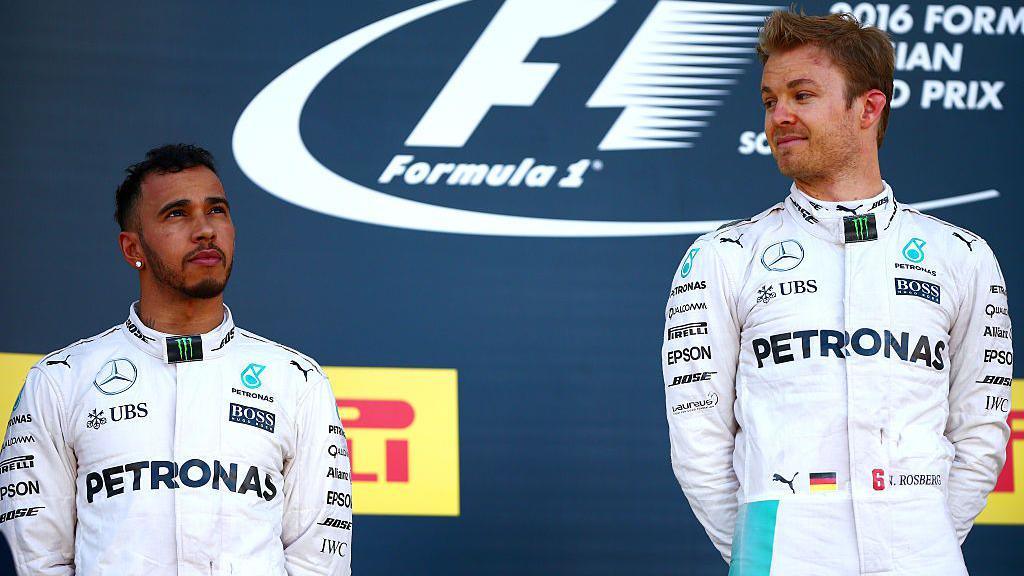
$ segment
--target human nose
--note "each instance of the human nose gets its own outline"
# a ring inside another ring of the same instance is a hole
[[[203,213],[196,218],[193,233],[193,241],[197,242],[205,240],[212,240],[217,236],[212,222],[208,214]]]
[[[771,109],[768,114],[770,123],[777,126],[795,124],[795,116],[792,110],[784,100],[780,98]]]

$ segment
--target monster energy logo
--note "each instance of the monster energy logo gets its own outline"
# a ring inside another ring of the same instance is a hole
[[[192,353],[192,342],[190,337],[177,338],[177,343],[180,357],[187,360],[191,357]]]
[[[868,241],[877,239],[877,232],[874,214],[869,214],[865,215],[860,215],[844,217],[844,225],[845,239],[847,243]]]
[[[203,356],[201,337],[197,335],[192,336],[170,337],[166,338],[168,361],[172,363],[196,361],[197,360],[202,360]]]

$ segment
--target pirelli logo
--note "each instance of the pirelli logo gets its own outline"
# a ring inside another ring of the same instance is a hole
[[[460,512],[460,483],[458,427],[457,371],[446,369],[367,368],[326,367],[326,371],[334,388],[340,414],[347,436],[356,513],[388,515],[458,516]]]
[[[993,491],[989,496],[986,507],[976,520],[977,524],[1004,525],[1024,525],[1024,380],[1016,379],[1011,388],[1011,404],[1014,409],[1009,412],[1007,418],[1011,431],[1006,454],[1006,463]]]

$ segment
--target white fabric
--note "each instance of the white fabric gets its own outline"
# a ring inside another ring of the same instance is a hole
[[[38,483],[39,492],[0,500],[1,528],[11,545],[20,574],[30,575],[285,575],[350,575],[351,491],[347,446],[330,384],[318,365],[303,355],[235,327],[227,307],[222,325],[179,350],[198,361],[168,363],[179,351],[173,337],[147,328],[136,316],[134,305],[126,323],[49,355],[32,368],[15,407],[0,460],[2,484]]]
[[[1012,366],[1001,354],[1012,349],[1003,275],[988,245],[974,234],[895,202],[888,184],[877,197],[855,202],[816,202],[794,187],[786,200],[756,216],[699,237],[685,253],[675,275],[667,310],[662,357],[673,469],[693,511],[726,561],[730,562],[738,507],[753,501],[779,500],[770,574],[890,574],[965,575],[960,548],[1004,464]],[[843,217],[874,217],[877,239],[847,243]],[[811,491],[810,475],[836,474],[835,490]]]

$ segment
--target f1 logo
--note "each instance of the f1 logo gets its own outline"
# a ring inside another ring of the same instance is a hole
[[[499,105],[512,106],[532,106],[560,67],[554,63],[529,63],[523,62],[539,40],[569,34],[590,24],[614,4],[614,0],[560,0],[556,3],[545,0],[508,0],[502,6],[404,143],[408,146],[463,147],[491,107]]]

